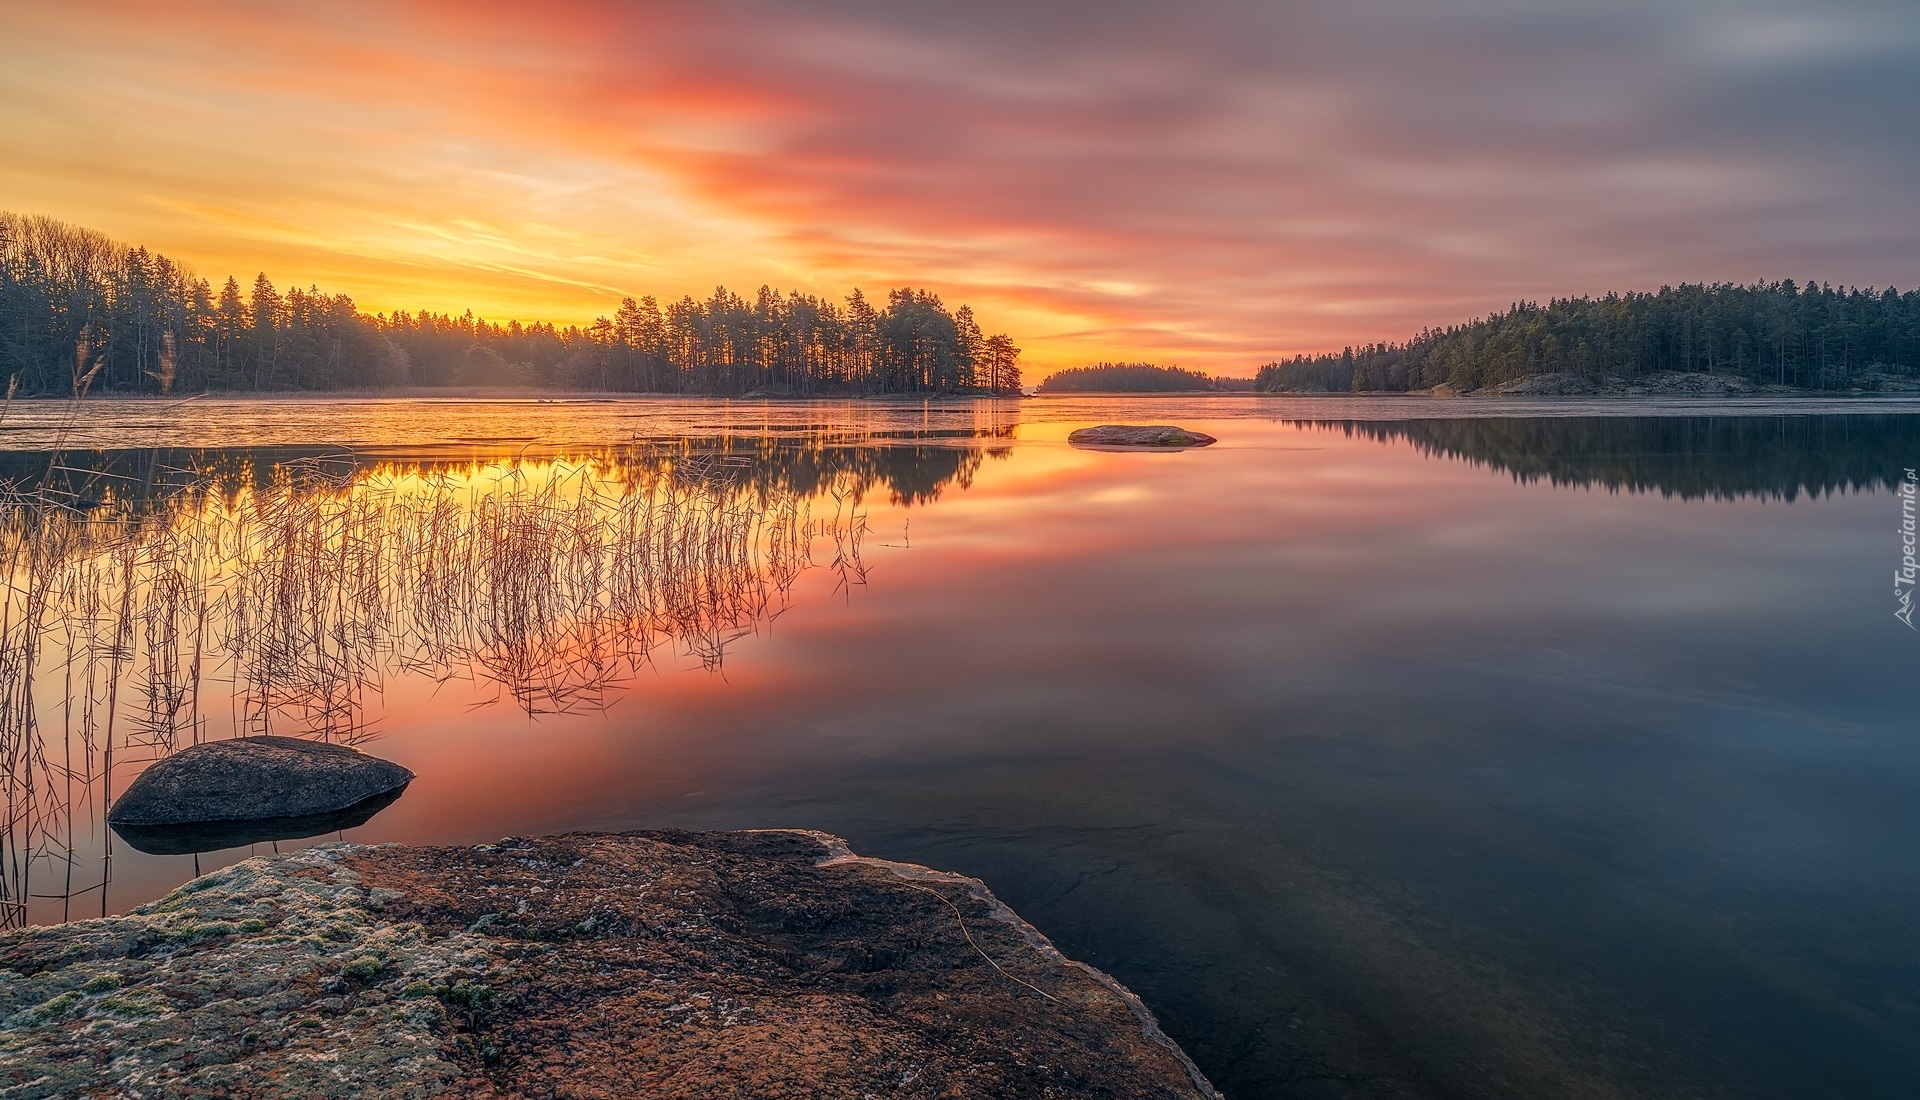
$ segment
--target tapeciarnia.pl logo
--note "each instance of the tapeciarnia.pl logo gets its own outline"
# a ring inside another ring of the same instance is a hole
[[[1900,530],[1902,547],[1901,567],[1895,572],[1896,617],[1911,629],[1919,630],[1913,622],[1913,597],[1917,571],[1916,560],[1916,482],[1920,481],[1914,468],[1907,468],[1899,489],[1902,513],[1902,521]]]

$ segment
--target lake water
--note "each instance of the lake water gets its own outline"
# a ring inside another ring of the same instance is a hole
[[[1895,618],[1902,475],[1920,462],[1920,405],[1863,401],[1719,403],[1210,397],[903,403],[104,402],[14,405],[0,423],[0,471],[17,485],[4,532],[15,583],[4,648],[9,892],[38,922],[124,910],[251,850],[149,856],[106,838],[105,801],[169,747],[249,729],[348,738],[419,773],[406,794],[347,839],[458,844],[573,829],[807,827],[845,835],[859,852],[976,875],[1066,951],[1126,981],[1229,1097],[1913,1097],[1920,1071],[1920,636]],[[1176,454],[1090,452],[1066,444],[1072,428],[1106,421],[1173,422],[1220,437],[1213,448]]]

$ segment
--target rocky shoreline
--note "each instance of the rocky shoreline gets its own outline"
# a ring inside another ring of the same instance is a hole
[[[853,855],[838,838],[802,831],[667,832],[512,839],[480,847],[328,846],[247,861],[198,879],[128,915],[0,934],[0,1094],[9,1097],[614,1097],[1218,1097],[1133,994],[1096,969],[1066,959],[973,879]]]
[[[1824,397],[1870,395],[1884,396],[1920,394],[1920,382],[1900,375],[1862,373],[1851,388],[1843,390],[1822,390],[1790,385],[1759,382],[1731,375],[1668,371],[1630,379],[1617,377],[1590,378],[1570,373],[1535,374],[1478,389],[1464,390],[1446,384],[1415,393],[1445,396],[1538,397],[1543,396],[1648,397]]]

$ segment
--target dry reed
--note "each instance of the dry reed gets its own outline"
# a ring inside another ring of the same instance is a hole
[[[26,923],[30,899],[56,899],[63,918],[94,890],[105,913],[113,843],[103,821],[117,772],[210,737],[288,731],[347,743],[369,736],[378,697],[394,675],[469,680],[533,715],[601,706],[664,646],[717,671],[732,641],[762,629],[783,611],[819,540],[831,542],[837,585],[863,584],[861,479],[844,473],[797,492],[730,458],[698,455],[685,448],[646,448],[580,459],[506,460],[438,470],[320,458],[279,464],[267,478],[223,493],[189,470],[159,470],[176,488],[102,479],[0,488],[0,548],[8,583],[0,615],[0,928]],[[82,851],[101,854],[100,874],[77,881]],[[810,519],[813,495],[833,500],[832,517]]]

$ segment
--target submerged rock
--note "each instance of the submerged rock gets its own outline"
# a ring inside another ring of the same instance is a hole
[[[401,796],[404,785],[332,813],[226,821],[167,824],[111,823],[114,832],[139,852],[157,855],[175,855],[218,851],[260,843],[308,838],[359,827]]]
[[[1071,445],[1089,449],[1146,449],[1151,450],[1180,449],[1205,446],[1217,442],[1214,437],[1169,425],[1101,425],[1096,427],[1079,429],[1069,435],[1068,440]]]
[[[673,1097],[1064,1097],[1217,1098],[1217,1094],[1129,992],[1101,972],[1066,959],[975,880],[856,856],[825,834],[769,831],[566,836],[465,848],[331,846],[241,862],[126,916],[0,934],[0,1093],[12,1097],[236,1094],[264,1097],[614,1095]]]
[[[204,743],[186,748],[149,766],[112,805],[108,820],[116,826],[175,826],[307,817],[338,813],[404,789],[414,775],[402,766],[342,746],[286,737],[262,736]]]

